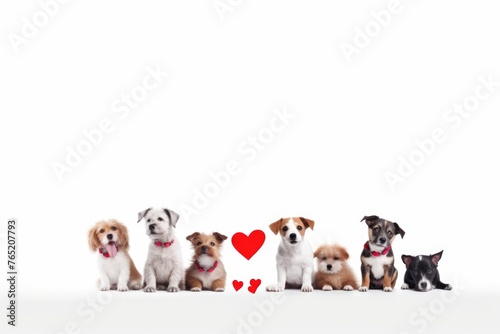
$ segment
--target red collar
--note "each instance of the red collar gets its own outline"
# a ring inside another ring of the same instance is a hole
[[[367,241],[364,245],[364,249],[369,250],[371,252],[372,256],[377,257],[381,255],[386,255],[389,251],[391,249],[391,245],[389,245],[385,248],[384,248],[382,252],[371,251],[370,247],[369,246],[369,242]]]
[[[174,240],[169,241],[171,242],[167,242],[163,243],[159,241],[154,242],[155,245],[161,247],[170,247],[174,242]]]
[[[209,273],[213,272],[217,267],[218,265],[218,261],[215,261],[213,266],[212,267],[208,269],[204,269],[198,262],[199,261],[195,261],[194,263],[196,268],[201,272],[205,272],[205,271]]]
[[[100,247],[99,249],[99,253],[103,255],[105,258],[109,258],[110,256],[108,252],[103,252],[103,251]],[[117,244],[116,249],[117,247],[117,252],[119,251],[119,247]]]

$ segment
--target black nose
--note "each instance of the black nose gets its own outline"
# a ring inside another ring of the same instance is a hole
[[[155,226],[155,224],[151,224],[150,226],[149,224],[149,228],[151,231],[154,230]]]
[[[381,238],[379,238],[379,242],[381,243],[385,243],[387,239],[383,237]]]
[[[112,240],[113,239],[113,235],[112,234],[108,234],[107,237],[108,240]]]
[[[330,264],[328,264],[327,267],[328,270],[331,270],[332,269],[332,265]]]
[[[295,240],[297,236],[295,233],[291,233],[293,234],[290,234],[290,238],[291,240]]]
[[[202,253],[205,253],[207,251],[208,247],[206,246],[202,246],[201,249]]]
[[[422,289],[426,289],[427,287],[427,282],[422,282],[421,281],[420,286]]]

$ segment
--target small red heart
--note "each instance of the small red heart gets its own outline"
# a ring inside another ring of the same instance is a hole
[[[248,260],[261,248],[265,240],[265,233],[261,230],[253,230],[248,237],[244,233],[238,232],[233,235],[231,240],[234,247],[240,254]]]
[[[261,284],[261,280],[259,279],[251,279],[250,281],[250,285],[247,290],[253,294],[255,294],[255,293],[257,289],[260,285]]]
[[[233,284],[234,289],[237,291],[243,287],[243,282],[241,281],[233,280],[232,284]]]

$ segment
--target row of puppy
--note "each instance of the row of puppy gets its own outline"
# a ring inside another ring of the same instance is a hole
[[[138,222],[145,220],[146,233],[151,240],[144,269],[144,280],[128,253],[129,245],[127,228],[116,220],[100,221],[88,232],[89,245],[92,251],[99,253],[98,260],[99,277],[98,288],[103,291],[115,289],[119,291],[138,290],[143,288],[145,292],[154,292],[158,290],[177,292],[184,289],[192,291],[210,290],[220,292],[225,291],[226,279],[226,272],[220,257],[221,244],[228,238],[220,233],[205,234],[196,232],[185,238],[191,242],[194,252],[191,265],[185,270],[182,261],[181,249],[175,234],[175,228],[180,215],[171,210],[163,208],[150,208],[138,213]],[[278,292],[288,289],[299,289],[306,293],[318,288],[325,291],[336,290],[357,290],[380,289],[387,292],[393,291],[399,273],[394,265],[394,254],[391,245],[397,234],[404,238],[405,232],[398,224],[375,216],[366,216],[360,221],[365,221],[368,227],[369,240],[365,243],[361,255],[361,269],[362,281],[359,285],[352,270],[345,261],[350,257],[344,247],[337,245],[323,245],[314,252],[304,238],[307,228],[314,229],[314,221],[303,217],[282,218],[269,226],[273,234],[280,235],[281,240],[276,257],[277,283],[267,286],[266,291]],[[420,291],[428,291],[434,288],[452,290],[451,284],[441,283],[437,267],[443,251],[429,256],[415,256],[403,255],[402,259],[407,268],[402,289],[414,289]],[[313,258],[317,258],[317,271],[314,272]]]

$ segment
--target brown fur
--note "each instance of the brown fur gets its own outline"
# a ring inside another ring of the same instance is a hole
[[[354,289],[358,289],[359,287],[352,270],[346,261],[350,256],[343,246],[336,245],[322,245],[315,251],[314,256],[317,260],[318,270],[314,275],[313,284],[314,289],[332,290],[339,290],[344,289],[345,286],[349,285]],[[331,264],[336,267],[340,263],[341,269],[337,273],[320,271],[320,263]]]
[[[114,219],[112,219],[107,221],[103,220],[96,223],[94,227],[89,230],[88,235],[88,242],[90,249],[95,253],[105,240],[108,233],[112,231],[117,231],[118,239],[119,251],[124,252],[129,261],[130,267],[130,276],[128,284],[129,288],[135,289],[138,281],[139,288],[141,286],[142,276],[141,276],[128,252],[130,247],[129,242],[128,230],[126,226]]]
[[[220,253],[223,241],[227,239],[225,235],[215,232],[209,235],[196,232],[186,237],[187,240],[191,242],[194,250],[192,261],[192,263],[185,273],[186,289],[192,291],[209,290],[221,292],[224,291],[226,282],[226,272],[223,264],[220,258]],[[213,272],[201,272],[196,268],[195,263],[204,254],[209,256],[214,262],[217,261],[218,265]],[[202,247],[206,247],[205,254],[202,250]],[[203,281],[205,281],[205,286],[203,286]]]
[[[305,232],[307,228],[311,228],[313,231],[314,227],[314,221],[306,218],[300,217],[292,217],[294,223],[297,227],[300,226],[299,232],[303,237],[305,234]],[[282,230],[283,226],[287,224],[290,219],[291,218],[281,218],[281,219],[269,225],[269,226],[271,230],[274,234],[278,234],[279,231],[282,237],[283,236],[287,233]]]

